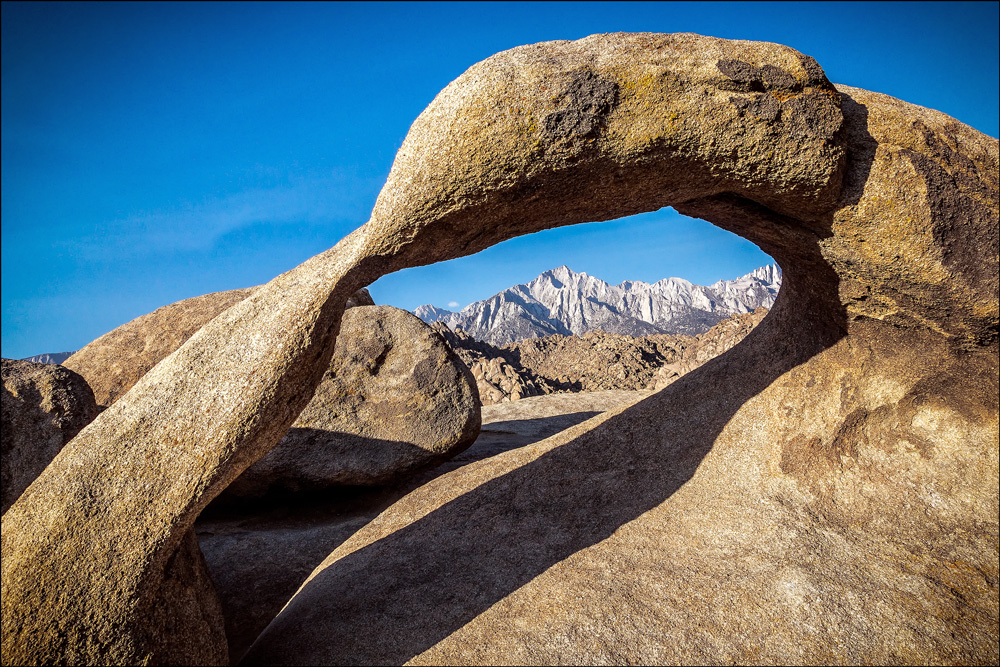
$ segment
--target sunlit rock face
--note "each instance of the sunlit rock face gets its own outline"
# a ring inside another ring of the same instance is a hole
[[[0,494],[0,510],[5,512],[69,440],[98,415],[99,410],[92,391],[84,379],[74,372],[55,364],[4,358],[0,367],[2,374],[2,490]]]
[[[539,444],[476,463],[436,479],[393,506],[327,557],[249,650],[247,663],[780,662],[997,662],[998,142],[940,113],[866,91],[830,85],[817,62],[784,46],[689,35],[614,34],[518,47],[476,64],[443,91],[413,124],[368,223],[333,248],[272,281],[210,322],[72,440],[3,518],[3,657],[5,662],[183,662],[213,656],[195,631],[171,642],[164,628],[189,628],[194,607],[165,576],[201,507],[278,441],[304,407],[329,363],[344,303],[356,289],[390,271],[468,254],[521,233],[675,206],[683,214],[703,217],[756,243],[783,267],[783,287],[771,313],[741,344],[634,405],[606,413]]]

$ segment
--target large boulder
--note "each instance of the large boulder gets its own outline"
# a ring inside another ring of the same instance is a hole
[[[98,404],[105,407],[110,405],[132,388],[139,379],[164,358],[181,346],[199,329],[231,306],[243,300],[256,288],[252,287],[207,294],[190,298],[164,306],[152,312],[134,319],[105,334],[74,353],[62,364],[84,377],[93,389]],[[374,305],[367,290],[361,290],[348,301],[348,307],[355,305]]]
[[[57,365],[3,358],[2,363],[2,426],[2,478],[0,504],[4,513],[70,439],[95,418],[99,412],[91,389],[83,378],[70,370]]]
[[[507,238],[565,224],[604,220],[672,205],[746,237],[779,261],[785,283],[770,315],[739,345],[639,403],[596,417],[540,443],[463,467],[411,493],[329,555],[258,639],[245,663],[532,662],[997,662],[998,656],[998,173],[998,142],[935,111],[829,82],[816,61],[784,46],[689,35],[614,34],[514,48],[476,64],[438,95],[410,128],[368,223],[330,249],[259,288],[209,322],[72,440],[3,517],[2,621],[4,662],[185,662],[203,659],[210,643],[191,632],[187,646],[165,641],[161,628],[188,624],[192,608],[158,593],[200,510],[286,434],[328,369],[345,303],[353,292],[388,272],[474,253]]]
[[[435,331],[410,313],[386,306],[375,306],[367,289],[360,289],[348,300],[336,351],[310,403],[280,444],[226,488],[225,500],[262,497],[271,491],[312,491],[335,485],[375,485],[391,483],[447,458],[471,445],[478,433],[480,414],[474,378]],[[167,305],[118,327],[79,350],[66,362],[84,374],[108,404],[115,402],[157,363],[180,347],[190,336],[224,310],[245,298],[254,288],[208,294]]]
[[[387,306],[366,306],[346,310],[332,361],[313,397],[282,441],[232,483],[223,495],[229,498],[261,497],[272,491],[313,491],[336,485],[384,485],[400,480],[457,454],[475,441],[480,429],[479,397],[473,377],[437,332],[410,312]]]
[[[247,288],[208,294],[183,300],[163,307],[128,322],[105,334],[74,353],[62,364],[84,377],[93,389],[98,404],[106,408],[127,392],[144,375],[160,361],[179,347],[206,323],[231,306],[246,298],[253,288]]]

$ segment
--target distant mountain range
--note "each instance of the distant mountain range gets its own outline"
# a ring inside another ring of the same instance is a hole
[[[25,358],[25,360],[37,363],[54,364],[60,364],[73,354],[75,352],[70,352],[50,353],[40,354]]]
[[[668,278],[652,284],[640,281],[627,281],[614,285],[564,266],[543,273],[531,282],[511,287],[487,299],[473,303],[456,313],[427,304],[419,307],[413,312],[427,323],[442,322],[452,329],[461,328],[473,337],[497,346],[551,334],[578,335],[594,330],[638,336],[660,333],[697,335],[731,315],[751,312],[759,307],[771,308],[781,286],[781,273],[778,265],[767,265],[737,279],[701,286],[680,278]]]

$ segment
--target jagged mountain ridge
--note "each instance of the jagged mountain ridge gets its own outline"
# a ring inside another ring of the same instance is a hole
[[[70,352],[48,353],[40,354],[25,358],[24,360],[37,363],[52,364],[60,364],[71,356],[75,352],[71,351]]]
[[[499,346],[527,339],[555,334],[581,335],[589,331],[602,330],[610,333],[641,336],[663,333],[693,335],[702,333],[731,315],[753,312],[758,307],[771,308],[780,288],[782,271],[772,263],[734,280],[721,280],[709,286],[696,285],[681,278],[668,278],[652,283],[628,281],[613,285],[585,273],[574,272],[565,265],[545,272],[529,283],[516,285],[484,300],[473,303],[456,313],[429,305],[419,307],[413,312],[427,323],[442,322],[452,329],[461,328],[475,338]]]

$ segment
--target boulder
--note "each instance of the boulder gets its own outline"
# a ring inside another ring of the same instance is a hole
[[[200,510],[282,438],[311,398],[330,363],[344,306],[353,292],[388,272],[477,252],[507,238],[561,225],[609,219],[671,205],[746,237],[776,259],[783,270],[783,288],[770,314],[741,344],[638,403],[605,413],[541,442],[469,465],[435,479],[389,508],[327,557],[250,648],[244,663],[545,662],[998,662],[998,650],[998,235],[998,142],[940,113],[866,91],[831,85],[815,60],[784,46],[696,36],[621,33],[517,47],[476,64],[442,91],[410,128],[368,222],[330,249],[262,286],[204,326],[70,441],[2,519],[3,662],[186,662],[205,659],[212,638],[189,632],[185,646],[163,641],[163,627],[187,627],[192,608],[158,593]]]
[[[456,455],[475,441],[480,429],[479,397],[473,377],[440,336],[412,313],[388,306],[364,306],[346,311],[332,361],[313,397],[282,441],[225,489],[224,498],[257,498],[271,491],[314,491],[336,485],[386,485]]]
[[[179,347],[207,322],[234,304],[246,298],[253,288],[247,288],[208,294],[183,300],[163,307],[128,322],[105,334],[74,353],[62,364],[84,377],[93,389],[98,404],[106,408],[123,395],[144,375],[160,361]]]
[[[2,513],[6,511],[70,439],[98,415],[98,411],[93,392],[81,376],[61,366],[6,358],[2,362],[2,453]]]
[[[98,404],[106,408],[127,392],[139,379],[164,358],[174,351],[203,326],[231,306],[243,300],[256,288],[252,287],[202,295],[170,304],[128,322],[105,334],[74,353],[62,364],[84,377],[93,389]],[[351,297],[347,305],[375,305],[366,290],[362,290]]]
[[[348,301],[338,347],[315,395],[281,443],[227,487],[224,497],[230,500],[262,497],[270,491],[313,491],[334,485],[376,485],[390,483],[447,458],[469,446],[476,438],[480,416],[474,378],[470,379],[467,369],[429,325],[397,308],[375,306],[367,289],[358,290]],[[254,288],[198,296],[165,306],[129,322],[87,345],[67,360],[101,389],[101,397],[110,404],[130,389],[142,375],[183,344],[188,337],[228,307],[246,297]]]

